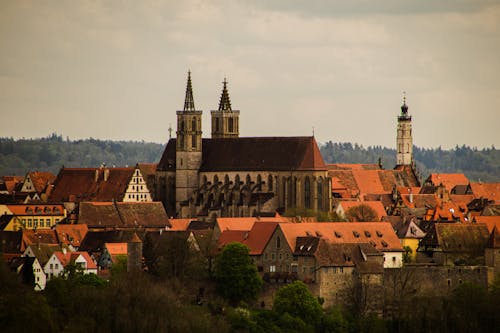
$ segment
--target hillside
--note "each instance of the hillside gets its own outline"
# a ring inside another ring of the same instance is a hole
[[[64,140],[61,135],[53,134],[45,138],[25,139],[0,138],[0,175],[23,175],[27,172],[37,170],[50,171],[56,174],[63,165],[67,167],[97,167],[104,163],[109,166],[131,166],[139,162],[158,162],[164,149],[164,145],[155,143],[131,141],[122,141],[100,140],[91,138],[83,140]],[[414,154],[419,172],[424,179],[430,172],[464,173],[471,181],[500,182],[500,151],[493,147],[480,150],[466,146],[458,147],[451,150],[414,148]],[[395,164],[396,153],[394,149],[377,146],[364,147],[358,144],[344,143],[334,143],[330,141],[319,146],[326,163],[378,163],[379,159],[385,168],[392,168]]]

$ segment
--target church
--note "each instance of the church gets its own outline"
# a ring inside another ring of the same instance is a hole
[[[306,137],[239,137],[239,119],[240,111],[232,109],[226,79],[224,83],[218,109],[211,111],[211,138],[202,138],[202,111],[195,108],[191,76],[188,72],[184,109],[177,112],[177,125],[176,138],[170,138],[156,170],[156,199],[163,202],[169,216],[180,218],[193,218],[238,217],[259,216],[290,211],[318,211],[329,212],[332,206],[331,179],[314,136]]]

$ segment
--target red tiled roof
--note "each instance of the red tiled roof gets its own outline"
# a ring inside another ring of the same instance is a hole
[[[456,185],[468,185],[469,181],[466,176],[462,173],[433,173],[428,177],[427,181],[431,183],[435,186],[442,184],[448,192],[452,190]]]
[[[272,235],[277,227],[278,223],[274,222],[256,222],[253,226],[244,242],[250,249],[250,255],[260,255],[263,251]]]
[[[126,255],[128,252],[127,247],[127,243],[105,243],[105,246],[109,254],[113,256],[116,255]]]
[[[245,238],[249,231],[237,230],[224,230],[220,235],[218,240],[218,244],[219,248],[223,248],[225,246],[230,243],[235,242],[243,243],[245,239]]]
[[[486,198],[490,200],[492,200],[499,204],[500,200],[500,183],[483,183],[471,182],[470,185],[475,198]]]
[[[22,229],[23,237],[23,242],[25,245],[23,252],[26,246],[39,243],[52,244],[59,244],[58,238],[55,230],[47,229],[40,229],[36,230],[28,229]]]
[[[193,219],[169,219],[170,224],[171,226],[169,230],[174,231],[186,231],[190,223]]]
[[[274,222],[286,222],[288,221],[279,215],[275,217],[264,217],[260,218],[254,217],[234,217],[222,218],[220,217],[216,219],[216,224],[221,232],[228,230],[250,231],[256,222],[267,222],[265,223]]]
[[[2,179],[5,185],[5,187],[9,194],[10,194],[15,190],[17,185],[23,182],[25,177],[21,176],[2,176]]]
[[[228,138],[202,139],[202,160],[201,171],[255,171],[268,170],[273,171],[326,170],[326,167],[314,137],[250,137],[246,138]],[[158,170],[175,170],[175,139],[170,139],[158,165]]]
[[[87,224],[89,228],[135,228],[139,227],[148,228],[158,228],[171,227],[164,208],[161,202],[80,202],[78,224]]]
[[[97,269],[97,266],[88,253],[83,251],[79,252],[69,252],[69,251],[65,253],[58,251],[53,253],[58,259],[64,267],[73,262],[81,255],[85,260],[87,263],[87,269]]]
[[[500,216],[475,216],[473,219],[476,223],[481,224],[483,224],[487,226],[489,232],[491,233],[495,226],[500,230]]]
[[[328,171],[329,170],[381,170],[380,166],[377,164],[327,164]]]
[[[36,172],[32,172],[28,173],[28,175],[35,188],[36,193],[41,193],[46,189],[47,185],[49,185],[55,180],[56,176],[50,172],[46,172],[34,171]]]
[[[383,217],[387,215],[387,214],[383,205],[382,202],[378,201],[365,201],[361,202],[355,201],[342,201],[338,204],[342,206],[342,207],[345,213],[348,209],[362,205],[366,205],[373,209],[376,213],[378,217],[377,221],[380,221]]]
[[[62,168],[59,173],[53,184],[53,188],[49,197],[49,201],[54,202],[65,202],[72,201],[76,202],[89,201],[99,201],[103,202],[115,200],[120,201],[122,200],[135,168]],[[105,181],[105,174],[110,173]]]
[[[63,216],[65,211],[64,205],[46,204],[16,204],[14,205],[7,205],[7,208],[11,211],[13,215],[20,216],[38,216],[42,215],[53,216]]]
[[[56,224],[55,230],[59,240],[61,243],[71,245],[78,248],[85,237],[88,231],[88,228],[86,224]]]
[[[348,222],[321,222],[317,223],[280,223],[279,226],[286,238],[290,248],[295,249],[295,244],[297,237],[316,236],[329,242],[334,243],[369,243],[375,246],[375,248],[381,251],[402,251],[402,246],[390,223],[386,222],[358,222],[354,223]]]

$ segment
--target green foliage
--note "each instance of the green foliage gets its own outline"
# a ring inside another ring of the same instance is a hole
[[[57,174],[61,166],[70,167],[97,167],[104,163],[109,166],[123,166],[127,165],[132,166],[139,162],[158,162],[164,149],[164,145],[153,143],[125,141],[117,141],[89,139],[72,141],[68,140],[63,140],[61,136],[55,133],[45,138],[15,140],[11,138],[0,138],[0,175],[23,175],[30,171],[39,170],[48,171]]]
[[[410,246],[404,246],[403,249],[404,249],[403,258],[403,263],[410,263],[412,258],[411,256],[413,252],[413,251]]]
[[[328,310],[326,314],[323,316],[321,328],[321,332],[328,333],[347,333],[349,328],[349,323],[344,317],[341,307],[335,307]]]
[[[225,246],[221,254],[217,257],[215,271],[215,279],[217,286],[217,290],[220,295],[230,301],[231,304],[237,304],[241,301],[248,301],[255,300],[261,289],[263,283],[261,278],[258,273],[255,265],[252,261],[249,255],[249,250],[247,246],[240,243],[233,242]]]
[[[110,269],[110,270],[112,277],[115,277],[126,273],[127,271],[127,256],[125,255],[118,255],[117,258],[117,262],[113,263]]]
[[[496,182],[500,181],[500,151],[494,147],[481,149],[473,148],[464,145],[450,150],[442,150],[441,147],[432,149],[413,147],[414,158],[417,164],[417,168],[424,179],[431,173],[463,173],[472,181]],[[330,141],[320,146],[320,149],[323,157],[327,163],[377,163],[380,158],[384,167],[388,169],[392,168],[396,162],[396,150],[378,146],[370,146],[366,148],[358,144],[344,143],[334,143]]]
[[[347,220],[353,222],[370,222],[377,221],[381,218],[377,214],[375,210],[368,205],[364,204],[361,204],[356,206],[350,207],[345,213]]]
[[[308,324],[315,324],[319,322],[322,316],[322,309],[317,299],[310,292],[305,284],[300,281],[296,281],[279,289],[274,300],[273,309],[276,312],[281,315],[287,313],[292,316],[299,318]]]

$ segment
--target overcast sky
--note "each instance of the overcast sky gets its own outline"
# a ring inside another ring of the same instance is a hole
[[[176,125],[175,111],[183,108],[187,71],[191,69],[196,109],[203,110],[203,136],[210,136],[210,110],[217,109],[224,77],[228,78],[228,87],[233,109],[240,110],[240,136],[295,136],[312,135],[313,127],[317,141],[356,142],[365,145],[395,146],[396,118],[400,111],[403,90],[407,92],[407,104],[413,117],[414,143],[421,147],[452,147],[463,144],[480,147],[500,146],[500,1],[460,0],[401,0],[249,1],[152,1],[98,1],[2,0],[0,7],[0,137],[43,137],[55,132],[74,139],[91,137],[105,139],[143,140],[164,143],[168,140],[168,124]]]

